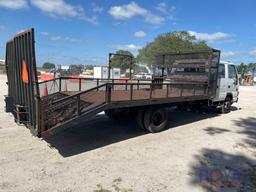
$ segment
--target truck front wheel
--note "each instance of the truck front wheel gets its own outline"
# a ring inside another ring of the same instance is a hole
[[[231,109],[232,102],[230,97],[227,97],[224,102],[221,106],[220,111],[221,109],[221,113],[226,114],[224,113],[228,113],[232,110]]]
[[[145,111],[144,118],[144,126],[149,132],[154,133],[162,131],[166,128],[167,123],[168,119],[168,114],[167,110],[164,107],[154,108],[153,107]]]

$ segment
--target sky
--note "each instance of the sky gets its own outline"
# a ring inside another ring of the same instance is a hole
[[[135,0],[131,1],[127,0],[37,0],[0,0],[0,59],[5,58],[5,46],[7,41],[15,34],[29,28],[35,28],[36,54],[37,65],[40,66],[46,61],[61,65],[82,64],[107,65],[108,52],[114,52],[119,49],[130,50],[134,55],[138,54],[138,50],[154,40],[158,34],[175,31],[187,31],[199,40],[205,40],[211,47],[222,50],[222,60],[238,63],[245,62],[256,62],[256,0],[195,0],[191,1],[187,0]]]

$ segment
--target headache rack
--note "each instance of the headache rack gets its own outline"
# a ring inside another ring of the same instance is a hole
[[[67,127],[72,123],[81,120],[86,120],[94,116],[98,113],[110,109],[145,106],[152,105],[166,105],[179,102],[189,101],[206,100],[214,96],[217,83],[217,72],[220,51],[212,49],[187,52],[169,53],[163,53],[156,56],[156,66],[162,69],[162,75],[151,80],[145,80],[133,79],[131,75],[129,79],[115,79],[107,78],[103,79],[75,77],[59,77],[46,81],[38,82],[35,57],[34,38],[34,30],[30,29],[17,35],[7,43],[6,50],[6,66],[8,81],[8,94],[5,99],[7,112],[12,112],[16,122],[26,125],[35,135],[45,137],[52,135],[56,132]],[[196,54],[200,55],[200,58],[196,57]],[[44,93],[47,88],[47,95]],[[194,55],[189,59],[189,55]]]

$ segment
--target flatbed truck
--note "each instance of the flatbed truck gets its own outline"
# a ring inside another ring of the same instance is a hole
[[[173,106],[183,109],[191,105],[202,105],[219,108],[222,113],[229,112],[232,104],[238,101],[239,87],[237,71],[235,65],[231,63],[220,62],[220,51],[215,49],[211,49],[165,53],[160,53],[155,56],[154,66],[161,70],[162,74],[158,77],[154,76],[152,80],[146,80],[134,79],[131,74],[129,79],[111,79],[110,77],[105,79],[66,77],[60,77],[45,81],[40,82],[38,79],[36,63],[34,30],[33,28],[15,35],[6,45],[6,64],[8,93],[5,97],[6,107],[6,112],[12,112],[15,122],[22,124],[29,128],[33,134],[39,137],[48,137],[53,135],[59,131],[69,127],[72,123],[87,120],[104,111],[107,116],[111,118],[121,118],[128,115],[134,115],[139,126],[153,133],[163,131],[167,125],[168,115],[167,108]],[[69,81],[77,82],[77,86],[72,86],[67,89]],[[111,67],[111,54],[109,54],[109,71]],[[44,94],[46,87],[48,94]],[[133,65],[131,61],[130,72]]]

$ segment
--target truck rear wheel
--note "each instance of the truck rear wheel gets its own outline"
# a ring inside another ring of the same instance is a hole
[[[168,114],[166,109],[162,107],[158,108],[151,108],[145,111],[144,118],[144,126],[149,132],[154,133],[162,131],[166,128],[167,123],[168,119]]]

